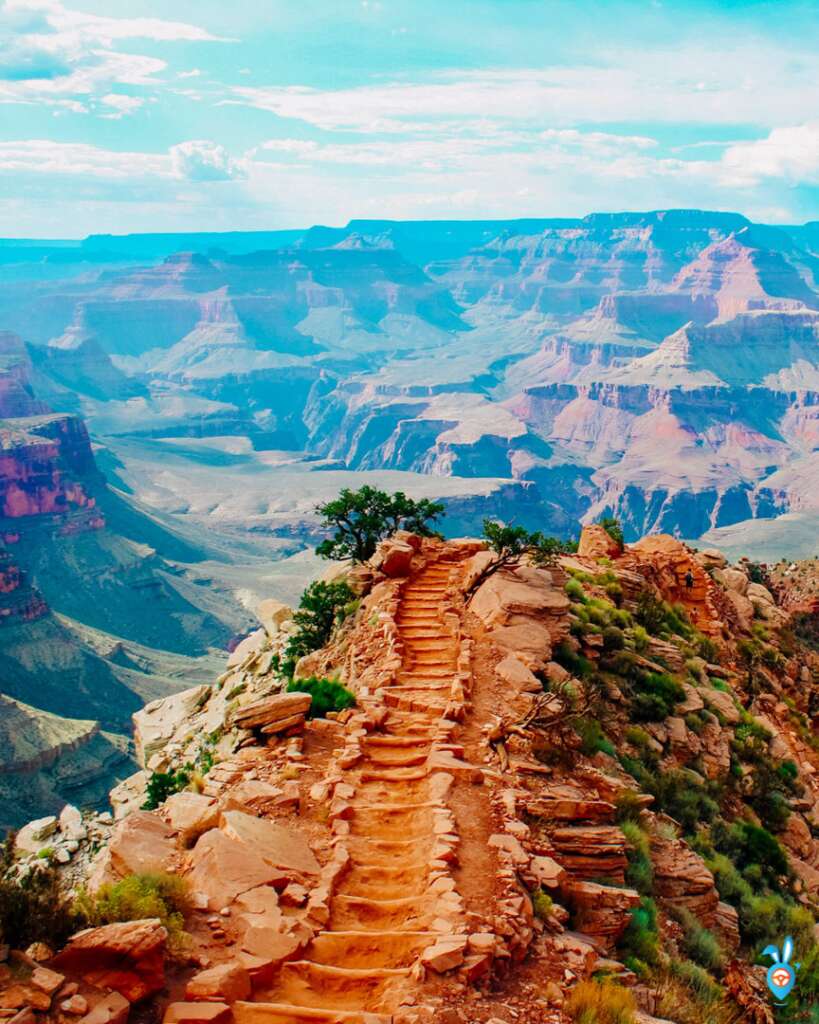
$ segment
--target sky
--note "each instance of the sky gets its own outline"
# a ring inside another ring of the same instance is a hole
[[[741,0],[603,0],[172,0],[0,0],[0,237],[67,238],[99,232],[257,230],[345,223],[351,218],[455,219],[583,215],[590,212],[688,207],[734,210],[766,223],[796,223],[819,218],[819,2]]]

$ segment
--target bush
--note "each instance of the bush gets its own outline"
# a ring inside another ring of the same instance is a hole
[[[614,542],[621,547],[624,545],[624,534],[619,520],[614,517],[607,516],[600,519],[598,523],[609,535]]]
[[[636,1003],[633,995],[629,990],[610,980],[594,981],[581,981],[572,991],[565,1005],[565,1011],[576,1024],[632,1024],[635,1020]]]
[[[355,596],[346,581],[340,580],[328,583],[317,581],[309,585],[301,596],[299,608],[292,618],[298,630],[287,641],[282,669],[286,675],[291,675],[298,659],[326,645],[331,638],[334,630],[344,618],[347,611]]]
[[[163,873],[130,875],[118,882],[102,886],[94,896],[83,891],[77,899],[76,908],[92,926],[158,917],[168,932],[168,948],[171,953],[180,953],[188,946],[189,937],[184,930],[185,918],[192,908],[187,881],[178,876]]]
[[[575,652],[568,643],[562,642],[553,652],[552,658],[572,675],[581,679],[587,679],[594,672],[594,665],[590,660]]]
[[[49,866],[37,866],[20,879],[7,873],[0,879],[0,941],[23,949],[34,942],[42,942],[59,947],[75,932],[85,926],[85,918],[68,903],[60,891],[58,873]]]
[[[599,721],[593,718],[585,717],[576,720],[573,726],[581,740],[581,752],[587,756],[592,756],[596,753],[602,751],[611,756],[615,754],[614,747],[606,736]]]
[[[329,712],[337,712],[355,706],[356,702],[355,695],[340,683],[334,680],[313,677],[306,679],[293,680],[288,686],[288,692],[311,693],[312,701],[307,717],[311,719],[318,718],[325,718]]]
[[[633,694],[631,704],[632,715],[639,721],[660,721],[673,714],[676,703],[684,699],[685,693],[680,684],[669,675],[648,672],[644,674],[639,684],[639,691]]]
[[[653,892],[654,884],[654,875],[650,852],[650,845],[648,837],[644,831],[636,822],[626,820],[621,823],[620,827],[628,843],[628,865],[625,876],[626,883],[643,895],[648,896]]]
[[[565,592],[569,598],[576,602],[585,603],[586,600],[584,588],[580,582],[573,578],[569,578],[565,585]]]
[[[315,551],[322,557],[334,559],[351,559],[355,562],[365,561],[372,556],[381,540],[402,528],[423,536],[432,535],[430,524],[436,522],[444,512],[444,505],[427,499],[413,500],[400,491],[390,494],[365,484],[358,492],[345,487],[336,499],[319,505],[316,510],[323,519],[323,527],[334,530],[333,535],[318,546]]]
[[[192,765],[185,765],[182,769],[168,772],[152,772],[146,787],[146,799],[142,806],[142,810],[154,810],[160,806],[172,795],[185,789],[189,786],[193,769]]]
[[[543,921],[549,917],[552,912],[553,906],[552,898],[542,888],[538,888],[532,894],[532,903],[534,916]]]
[[[675,908],[671,912],[683,929],[683,936],[682,947],[687,956],[695,963],[713,972],[721,972],[724,962],[724,953],[714,934],[702,926],[690,911],[684,908]]]
[[[643,896],[639,905],[631,910],[629,923],[618,944],[621,951],[627,959],[635,959],[649,965],[655,965],[659,958],[659,937],[657,925],[657,909],[653,899],[648,896]]]
[[[625,639],[623,631],[616,626],[610,625],[603,630],[603,650],[607,653],[623,649],[625,645]]]

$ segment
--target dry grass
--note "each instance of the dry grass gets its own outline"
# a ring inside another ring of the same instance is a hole
[[[565,1005],[565,1010],[576,1024],[634,1024],[636,1007],[634,996],[629,990],[611,980],[581,982],[572,992]]]

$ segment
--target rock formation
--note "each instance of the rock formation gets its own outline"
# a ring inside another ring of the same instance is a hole
[[[663,964],[712,954],[720,997],[765,1019],[754,973],[742,960],[753,920],[745,871],[790,916],[806,964],[819,904],[819,758],[807,715],[819,666],[816,653],[793,638],[771,588],[749,580],[747,565],[729,566],[717,551],[695,552],[669,536],[600,551],[600,531],[588,529],[575,555],[562,556],[547,568],[520,562],[494,573],[471,596],[470,583],[491,556],[479,540],[444,541],[403,535],[385,542],[368,565],[347,570],[361,601],[325,647],[302,659],[291,689],[284,690],[276,666],[295,625],[286,606],[268,603],[260,609],[263,626],[236,648],[219,680],[155,702],[136,714],[137,749],[144,769],[114,793],[117,823],[105,826],[74,811],[32,823],[18,835],[19,868],[34,865],[42,844],[101,842],[92,864],[84,851],[71,865],[65,883],[95,890],[133,876],[166,872],[186,880],[191,905],[184,922],[189,942],[171,980],[164,972],[166,933],[157,919],[118,923],[82,931],[40,969],[54,974],[61,1002],[81,995],[88,1024],[117,1020],[117,998],[136,1004],[149,998],[168,1024],[214,1020],[244,1024],[308,1021],[410,1024],[502,1020],[566,1022],[563,1006],[578,982],[604,973],[633,990],[644,1021],[675,1018],[675,1000],[697,1001],[685,984],[669,993],[660,981]],[[298,692],[299,680],[318,673],[341,679],[356,695],[356,707],[313,718],[311,693]],[[0,1005],[48,1010],[31,965],[25,983],[0,981]],[[727,594],[763,588],[783,618],[759,611],[747,629]],[[144,809],[150,780],[185,769],[183,789]],[[749,669],[742,653],[755,640],[761,652]],[[761,861],[748,863],[751,842]]]

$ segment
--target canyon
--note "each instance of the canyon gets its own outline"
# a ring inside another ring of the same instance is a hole
[[[271,596],[292,604],[321,567],[312,550],[320,536],[315,504],[362,482],[444,501],[448,536],[477,534],[486,515],[566,538],[605,515],[619,517],[628,540],[660,531],[769,563],[813,556],[819,512],[815,478],[819,365],[819,230],[815,224],[774,228],[732,213],[671,210],[516,221],[351,221],[346,227],[221,234],[98,236],[56,243],[0,242],[0,534],[2,553],[0,691],[26,715],[45,713],[98,724],[99,734],[128,739],[131,714],[142,704],[210,676],[221,653],[253,628],[259,603]],[[44,776],[40,807],[45,814],[60,799]],[[41,740],[41,774],[59,747]],[[10,801],[4,822],[20,820]]]

